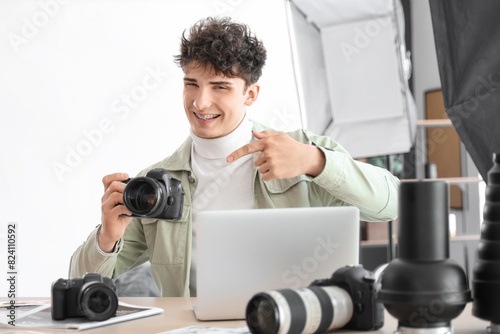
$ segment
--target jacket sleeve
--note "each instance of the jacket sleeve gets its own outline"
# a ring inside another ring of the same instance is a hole
[[[139,219],[133,219],[126,229],[124,237],[118,241],[114,253],[106,253],[101,250],[98,244],[98,234],[100,230],[100,225],[91,232],[87,239],[73,254],[70,261],[69,278],[76,278],[81,277],[86,273],[98,273],[103,276],[115,279],[123,273],[143,263],[148,260],[147,248],[142,226]]]
[[[73,254],[70,261],[69,278],[80,278],[87,273],[98,273],[103,276],[109,277],[113,276],[114,269],[119,250],[121,249],[122,240],[120,239],[117,244],[117,248],[116,252],[108,253],[103,252],[99,247],[97,239],[100,226],[99,226],[91,232],[87,239]]]
[[[325,202],[342,200],[345,204],[358,207],[360,210],[360,218],[365,221],[389,221],[397,218],[398,202],[398,190],[399,180],[388,171],[382,168],[378,167],[352,159],[345,149],[329,137],[320,136],[316,136],[306,132],[306,134],[312,143],[320,148],[325,155],[326,161],[324,170],[317,176],[311,179],[313,183],[322,188],[326,191]],[[333,195],[334,199],[326,195],[328,194]]]

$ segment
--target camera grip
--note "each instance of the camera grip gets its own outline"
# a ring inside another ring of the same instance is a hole
[[[66,319],[65,300],[65,291],[67,286],[66,279],[60,278],[52,284],[52,289],[51,312],[51,316],[53,320],[62,320]]]

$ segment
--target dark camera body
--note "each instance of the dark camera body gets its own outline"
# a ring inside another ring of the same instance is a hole
[[[83,278],[69,279],[59,279],[52,284],[52,309],[51,314],[53,320],[63,320],[67,318],[80,317],[86,317],[91,320],[98,321],[106,320],[115,315],[118,307],[118,298],[116,294],[116,288],[114,283],[110,278],[102,277],[98,274],[85,274]]]
[[[123,194],[124,203],[128,210],[132,213],[131,217],[154,219],[162,219],[177,220],[182,218],[184,198],[185,193],[180,180],[173,178],[165,169],[152,169],[143,177],[131,178],[123,182],[127,184]]]
[[[382,327],[384,322],[384,307],[382,303],[377,300],[377,283],[372,273],[366,270],[361,266],[346,266],[335,271],[330,279],[318,280],[312,282],[310,286],[338,286],[348,292],[352,300],[354,308],[352,318],[343,328],[347,329],[364,330],[376,330]]]
[[[315,280],[308,288],[272,290],[255,294],[249,302],[246,309],[246,318],[248,327],[253,334],[302,333],[322,333],[338,328],[361,330],[377,330],[383,326],[384,318],[384,307],[377,299],[378,284],[372,273],[366,270],[361,266],[346,266],[335,271],[330,279]]]

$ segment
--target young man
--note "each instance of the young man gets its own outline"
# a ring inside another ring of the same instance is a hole
[[[188,37],[183,35],[180,55],[175,58],[184,73],[184,108],[191,127],[191,134],[180,148],[169,157],[142,171],[140,177],[153,168],[162,168],[181,181],[185,191],[185,196],[182,219],[177,221],[129,218],[123,214],[131,214],[123,204],[123,192],[128,175],[120,173],[108,175],[103,178],[105,192],[102,198],[102,224],[92,232],[85,243],[77,249],[71,260],[69,277],[80,277],[87,272],[96,272],[115,279],[124,272],[149,260],[153,278],[163,296],[184,296],[195,295],[195,276],[196,270],[194,254],[195,240],[194,227],[199,210],[209,210],[350,205],[358,207],[364,221],[389,221],[397,216],[397,186],[399,181],[386,170],[353,160],[343,148],[330,138],[316,135],[302,129],[288,134],[276,132],[248,119],[245,109],[257,100],[260,88],[258,82],[266,57],[266,50],[260,41],[252,35],[247,26],[235,23],[226,18],[220,19],[209,18],[200,21],[192,27]]]

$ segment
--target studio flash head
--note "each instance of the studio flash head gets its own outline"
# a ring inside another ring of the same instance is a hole
[[[449,249],[449,183],[441,181],[409,181],[400,183],[399,191],[398,258],[391,261],[381,275],[381,286],[378,297],[390,314],[398,320],[398,333],[403,334],[419,333],[436,334],[453,332],[451,321],[459,315],[471,299],[471,294],[465,272],[462,267],[450,258]]]
[[[481,235],[478,246],[476,260],[473,272],[472,287],[474,298],[472,314],[483,320],[491,321],[491,325],[488,329],[488,333],[500,333],[500,306],[499,302],[500,298],[500,154],[496,153],[493,157],[493,166],[488,173],[488,181],[486,189],[484,210],[483,211],[483,222],[481,228]]]

